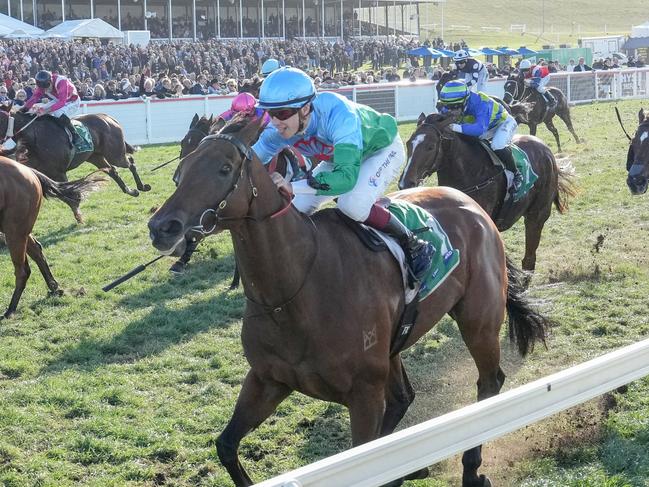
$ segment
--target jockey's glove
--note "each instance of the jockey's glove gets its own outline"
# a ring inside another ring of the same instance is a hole
[[[329,191],[331,189],[330,188],[329,184],[319,182],[315,177],[314,178],[312,174],[309,170],[306,180],[308,185],[313,188],[317,190],[325,191]]]
[[[460,124],[454,123],[452,124],[450,124],[449,127],[452,131],[459,133],[463,133],[462,127]]]

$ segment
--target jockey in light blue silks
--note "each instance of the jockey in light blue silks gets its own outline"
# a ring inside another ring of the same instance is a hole
[[[462,49],[457,51],[453,57],[454,62],[458,71],[458,79],[464,79],[464,80],[471,91],[478,92],[485,92],[489,76],[488,71],[484,64],[472,58],[467,50]]]
[[[415,278],[419,280],[428,268],[434,251],[431,245],[417,237],[386,209],[376,203],[399,174],[405,159],[404,147],[398,133],[396,120],[388,114],[381,114],[366,106],[357,104],[335,93],[325,92],[317,94],[312,79],[300,69],[284,67],[274,71],[264,81],[260,90],[259,107],[267,110],[272,123],[266,128],[253,148],[262,162],[266,165],[275,154],[287,146],[295,146],[304,156],[322,161],[306,179],[287,183],[277,175],[273,176],[274,181],[295,194],[293,204],[300,211],[311,214],[324,204],[338,197],[337,208],[350,218],[393,236],[403,247]]]
[[[456,80],[447,82],[440,92],[440,102],[442,106],[442,112],[460,111],[459,123],[450,124],[451,130],[459,133],[484,139],[491,139],[490,146],[509,171],[511,171],[514,175],[511,191],[516,193],[522,183],[522,175],[515,164],[510,145],[517,128],[517,124],[513,117],[508,113],[502,105],[484,93],[471,93],[465,82],[461,80]]]

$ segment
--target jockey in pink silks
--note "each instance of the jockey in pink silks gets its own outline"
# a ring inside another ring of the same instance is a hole
[[[35,77],[37,87],[32,95],[25,103],[20,111],[26,112],[32,108],[35,104],[39,104],[36,110],[37,116],[50,115],[55,118],[59,125],[65,129],[67,128],[71,134],[75,144],[80,142],[79,137],[71,122],[70,117],[78,113],[80,106],[80,98],[75,87],[69,79],[64,76],[57,74],[52,74],[48,71],[42,70],[37,73]],[[41,104],[44,98],[50,99],[47,103]]]

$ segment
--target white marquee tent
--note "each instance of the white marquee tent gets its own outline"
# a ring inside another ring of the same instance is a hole
[[[9,35],[9,38],[38,36],[44,32],[43,30],[34,26],[4,14],[0,14],[0,37],[5,37]]]
[[[123,39],[123,33],[117,29],[101,19],[96,18],[94,19],[73,20],[65,21],[50,29],[45,33],[43,37],[60,38],[68,39],[77,38],[93,38],[112,39],[119,40]]]
[[[631,33],[631,37],[649,37],[649,21],[642,24],[635,26],[632,27]]]

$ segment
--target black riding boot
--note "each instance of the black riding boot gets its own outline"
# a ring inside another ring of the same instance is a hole
[[[81,140],[74,127],[71,122],[70,118],[64,114],[58,117],[58,122],[61,127],[70,131],[72,138],[72,142],[73,146],[79,144]]]
[[[419,282],[423,277],[430,266],[435,250],[431,244],[419,238],[402,223],[395,216],[391,214],[388,223],[381,231],[395,238],[404,250],[408,264],[414,280]]]
[[[514,176],[512,186],[509,190],[513,193],[517,192],[523,182],[523,178],[515,163],[511,149],[508,145],[507,147],[494,151],[503,163],[506,169],[512,172]]]
[[[557,103],[556,99],[552,93],[548,90],[547,89],[543,95],[548,109],[554,109]]]

